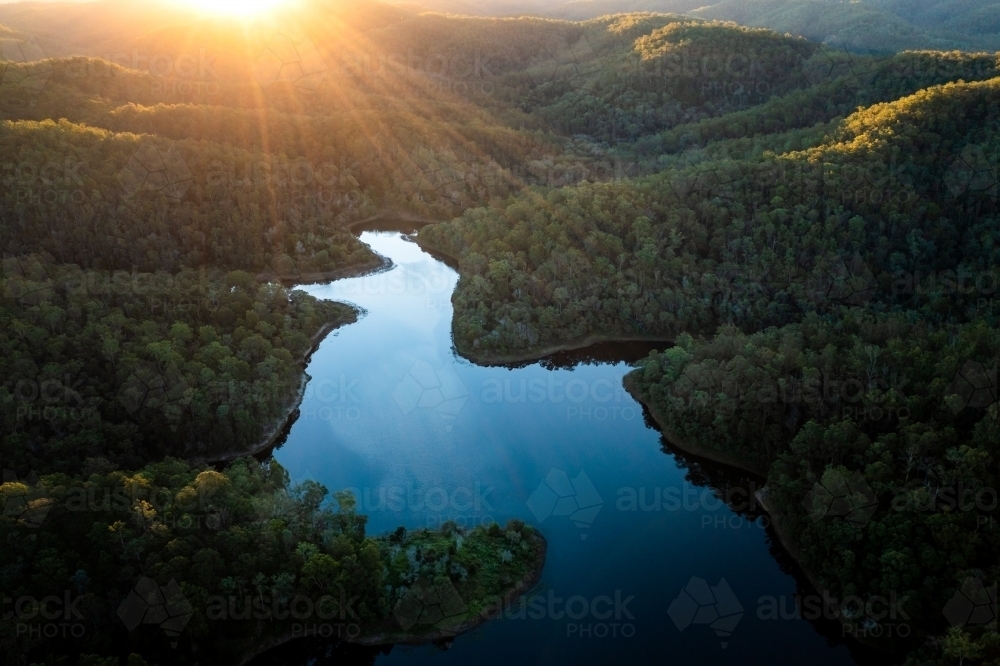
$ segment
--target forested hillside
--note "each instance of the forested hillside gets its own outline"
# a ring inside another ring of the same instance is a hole
[[[924,52],[873,62],[862,76],[848,74],[743,111],[649,135],[617,149],[646,155],[667,167],[651,177],[531,191],[420,232],[419,242],[458,258],[463,276],[455,297],[455,344],[474,359],[524,358],[536,350],[597,339],[642,338],[678,341],[645,361],[628,380],[676,444],[766,474],[769,490],[763,497],[791,551],[821,588],[864,598],[907,594],[923,632],[946,634],[939,642],[891,641],[915,663],[948,663],[956,657],[996,658],[996,642],[988,629],[949,629],[940,610],[966,577],[996,578],[1000,539],[981,525],[996,518],[996,502],[947,514],[935,508],[959,488],[986,494],[997,485],[997,368],[1000,316],[995,301],[1000,262],[1000,82],[995,57]],[[840,478],[873,493],[850,501],[873,505],[864,521],[820,520],[808,503],[813,486],[836,487]],[[840,119],[838,98],[869,102],[887,98]],[[879,618],[862,617],[866,627],[879,628]],[[959,82],[939,84],[951,71]]]
[[[808,150],[741,160],[724,159],[668,169],[647,179],[526,193],[499,206],[468,211],[461,219],[425,230],[420,242],[461,258],[465,279],[456,294],[455,336],[460,348],[485,355],[523,352],[554,341],[582,339],[596,333],[670,338],[683,331],[710,331],[724,322],[750,328],[788,323],[806,312],[871,301],[913,309],[928,306],[929,294],[894,291],[895,274],[927,275],[961,266],[973,271],[987,270],[999,260],[993,238],[996,210],[995,181],[980,182],[979,171],[991,167],[987,157],[996,153],[1000,78],[983,82],[933,87],[898,101],[858,111],[839,125],[836,137]],[[974,304],[977,294],[957,294],[949,307],[961,310]]]
[[[907,19],[914,24],[926,28],[942,29],[970,35],[1000,35],[1000,4],[993,0],[958,0],[954,1],[942,0],[874,0],[875,5]]]
[[[747,25],[764,27],[838,45],[853,51],[869,53],[889,53],[904,49],[998,49],[998,31],[988,29],[989,21],[980,24],[979,28],[971,27],[980,17],[990,14],[990,1],[965,4],[948,2],[949,22],[932,20],[934,0],[915,0],[899,2],[875,0],[852,2],[817,0],[723,0],[692,11],[692,15],[710,19],[735,21]]]
[[[839,46],[856,52],[888,54],[903,49],[1000,49],[1000,6],[993,0],[627,0],[617,2],[606,0],[572,0],[552,3],[512,0],[496,0],[485,3],[472,3],[465,0],[425,0],[419,3],[401,2],[397,5],[410,11],[417,8],[467,16],[509,16],[532,15],[580,21],[622,12],[661,12],[686,14],[701,18],[734,21],[743,25],[765,28]]]

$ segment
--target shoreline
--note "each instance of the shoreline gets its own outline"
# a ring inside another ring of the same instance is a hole
[[[826,594],[828,589],[822,585],[816,573],[802,564],[801,553],[784,526],[784,514],[774,508],[769,499],[769,489],[766,485],[755,493],[755,497],[759,506],[765,510],[769,519],[769,526],[773,531],[778,543],[815,591]],[[852,639],[861,645],[871,648],[878,648],[878,643],[853,634]],[[849,619],[838,613],[836,619],[842,627],[853,628],[853,624]]]
[[[284,435],[288,427],[292,424],[299,414],[299,406],[304,396],[307,384],[312,378],[305,369],[312,355],[327,336],[336,329],[357,322],[359,318],[356,309],[353,319],[339,322],[326,322],[311,338],[311,347],[300,361],[302,366],[300,383],[298,388],[290,398],[286,414],[282,417],[277,417],[271,427],[264,434],[261,440],[254,446],[241,451],[229,452],[206,458],[195,459],[196,462],[203,462],[209,464],[216,464],[228,462],[245,457],[258,455],[274,447],[280,437]]]
[[[450,639],[473,630],[494,618],[495,614],[530,590],[539,582],[547,560],[547,539],[536,529],[534,533],[536,565],[512,587],[505,591],[497,602],[486,607],[480,613],[457,624],[421,634],[398,634],[382,632],[373,635],[344,638],[345,642],[364,646],[419,645]],[[308,383],[312,378],[306,371],[310,358],[332,331],[358,321],[359,310],[356,306],[346,303],[354,310],[353,319],[327,322],[312,336],[310,348],[299,361],[302,367],[302,374],[298,389],[290,401],[285,417],[276,419],[257,445],[244,450],[195,460],[211,464],[225,463],[242,457],[259,455],[272,449],[298,417],[300,405]],[[294,276],[263,273],[257,275],[258,281],[278,281],[287,287],[327,282],[340,279],[378,274],[391,269],[394,265],[390,259],[376,253],[377,261],[335,271]],[[382,220],[432,224],[440,221],[390,212],[383,212],[347,226],[351,228]],[[248,663],[265,652],[303,637],[287,634],[255,647],[240,662],[241,666]],[[421,245],[423,251],[432,252]]]
[[[354,230],[354,228],[378,222],[403,222],[415,224],[419,224],[424,226],[441,223],[443,220],[429,218],[413,213],[387,209],[384,209],[367,218],[353,221],[345,225],[348,229]]]
[[[541,347],[533,348],[522,353],[508,354],[486,354],[468,351],[459,349],[457,345],[453,345],[456,352],[464,358],[483,366],[495,366],[519,363],[532,363],[560,352],[576,351],[599,344],[608,343],[642,342],[655,343],[661,342],[668,346],[672,344],[661,336],[623,335],[595,334],[573,341]]]
[[[674,344],[659,335],[605,334],[607,333],[592,334],[576,340],[527,349],[521,352],[504,354],[494,354],[459,348],[454,342],[454,328],[452,328],[453,348],[458,355],[479,365],[486,366],[494,366],[525,363],[530,364],[557,353],[576,351],[595,345],[604,343],[631,342],[663,343],[668,346]],[[459,258],[438,248],[421,243],[418,233],[415,239],[423,251],[445,262],[458,273],[460,279],[464,277],[459,269]],[[455,322],[453,317],[452,327]]]
[[[666,424],[666,420],[653,405],[642,398],[638,389],[630,378],[630,373],[624,377],[623,384],[630,395],[647,409],[666,440],[674,447],[685,453],[754,474],[766,479],[767,473],[754,465],[730,455],[688,443],[680,439]],[[784,514],[776,510],[769,499],[769,487],[765,485],[753,495],[758,505],[767,513],[768,525],[772,530],[778,544],[786,553],[814,590],[819,591],[826,589],[815,572],[803,564],[800,551],[788,532],[785,525]],[[846,627],[852,625],[845,617],[838,617],[839,622]],[[872,645],[860,639],[855,639],[863,645]]]
[[[453,638],[473,630],[495,618],[504,608],[533,588],[539,581],[546,562],[548,544],[542,533],[535,528],[532,538],[536,541],[533,551],[536,557],[536,566],[530,570],[508,590],[504,592],[498,601],[486,607],[476,615],[455,625],[438,629],[422,634],[408,634],[404,632],[400,634],[380,633],[370,636],[361,636],[345,641],[351,643],[370,646],[407,645],[420,645]]]
[[[210,464],[226,463],[243,457],[259,455],[273,448],[299,415],[299,407],[304,397],[307,384],[312,378],[306,370],[312,356],[329,334],[340,327],[356,323],[359,319],[360,312],[355,305],[344,303],[354,311],[353,318],[346,320],[325,322],[310,339],[310,347],[297,362],[301,368],[301,376],[298,389],[290,395],[284,415],[277,417],[255,445],[239,451],[233,451],[191,459],[195,462]],[[314,275],[335,276],[326,279],[322,278],[311,282],[293,282],[294,286],[376,274],[391,269],[393,265],[390,259],[376,254],[377,261],[336,271]],[[291,286],[279,276],[271,276],[270,280],[280,281],[286,286]],[[265,274],[258,274],[258,281]]]
[[[817,576],[813,572],[802,565],[800,552],[784,528],[782,521],[784,517],[782,513],[778,512],[769,501],[769,488],[765,486],[754,494],[758,503],[767,513],[770,519],[770,525],[773,529],[778,541],[813,587],[818,590],[822,589]]]
[[[350,266],[334,271],[292,274],[282,274],[265,271],[258,273],[255,277],[258,282],[279,282],[284,286],[289,288],[306,285],[329,282],[336,280],[373,274],[392,268],[391,260],[374,253],[376,260]]]
[[[647,409],[666,440],[673,446],[685,453],[745,471],[766,479],[767,471],[752,463],[732,455],[689,443],[678,437],[669,427],[666,419],[651,402],[646,401],[641,395],[638,388],[630,378],[631,372],[623,377],[623,384],[626,390],[633,398]]]
[[[532,537],[535,541],[536,566],[531,569],[514,585],[503,593],[497,602],[487,606],[477,614],[454,625],[418,634],[410,634],[404,631],[397,634],[383,631],[366,636],[363,632],[357,637],[339,638],[346,643],[370,647],[378,647],[398,645],[423,645],[451,639],[474,630],[493,619],[507,607],[535,587],[539,582],[547,560],[548,542],[536,528]],[[244,666],[263,654],[304,637],[287,633],[277,637],[266,639],[264,643],[256,647],[238,663]],[[391,618],[386,622],[392,622]]]

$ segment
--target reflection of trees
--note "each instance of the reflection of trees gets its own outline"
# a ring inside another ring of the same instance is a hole
[[[671,444],[666,437],[661,435],[661,447],[664,453],[673,456],[678,467],[686,471],[685,480],[694,486],[710,488],[716,498],[725,503],[735,513],[747,521],[756,522],[767,514],[759,505],[753,494],[764,486],[765,479],[748,472],[687,453]],[[649,428],[660,430],[648,410],[644,405],[643,412],[645,423]]]
[[[621,342],[601,342],[579,349],[566,350],[557,352],[539,359],[501,365],[511,369],[523,368],[537,363],[546,370],[573,369],[582,365],[596,365],[625,363],[632,366],[655,350],[659,350],[671,345],[666,342],[625,341]]]
[[[849,651],[853,662],[859,666],[881,666],[887,662],[887,654],[865,645],[849,636],[845,637],[843,627],[839,621],[822,617],[808,620],[817,633],[824,637],[829,646],[844,645]],[[769,553],[779,565],[781,572],[794,578],[796,585],[795,595],[800,598],[807,595],[821,594],[813,586],[798,565],[780,542],[772,526],[769,523],[766,529],[767,542]]]
[[[795,595],[800,598],[818,593],[800,567],[786,550],[777,536],[766,512],[756,501],[749,502],[746,495],[738,492],[744,490],[754,492],[764,486],[765,479],[742,470],[690,454],[676,447],[661,435],[661,447],[664,453],[673,457],[677,466],[686,471],[685,480],[694,486],[710,488],[716,498],[727,503],[728,508],[742,518],[750,522],[763,521],[769,553],[778,564],[781,572],[794,578],[796,585]],[[873,666],[885,663],[886,655],[845,636],[840,621],[823,618],[809,621],[815,630],[826,639],[828,646],[844,645],[849,650],[853,661],[860,666]],[[646,426],[652,429],[660,430],[647,408],[643,405],[643,415]],[[726,501],[727,497],[736,501]]]

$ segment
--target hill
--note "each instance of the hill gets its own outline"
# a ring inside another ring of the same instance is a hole
[[[716,20],[731,20],[746,25],[765,27],[781,32],[788,32],[814,40],[843,46],[854,51],[888,53],[909,49],[967,50],[1000,48],[999,35],[955,29],[961,21],[947,27],[931,22],[918,23],[911,20],[912,14],[900,7],[898,12],[889,11],[871,2],[828,2],[824,0],[756,0],[749,2],[727,0],[692,12],[693,15]]]
[[[407,3],[407,7],[471,16],[507,16],[534,15],[582,21],[616,13],[643,12],[680,13],[707,19],[734,21],[742,25],[765,28],[842,46],[858,52],[886,53],[909,49],[980,49],[997,50],[1000,46],[1000,28],[996,22],[1000,7],[994,1],[968,0],[758,0],[627,0],[623,3],[604,0],[576,0],[545,5],[527,2],[494,2],[474,4],[457,0],[427,0],[420,3]]]
[[[999,314],[990,304],[1000,264],[1000,78],[926,88],[898,100],[869,106],[828,127],[815,147],[778,154],[769,151],[737,157],[705,155],[647,178],[534,191],[421,232],[419,242],[458,259],[462,277],[455,295],[454,337],[459,351],[482,362],[530,357],[532,349],[596,339],[674,339],[676,344],[648,357],[627,383],[650,407],[673,445],[753,470],[768,470],[766,502],[784,542],[817,585],[838,595],[904,595],[913,600],[913,617],[926,632],[947,632],[940,610],[967,576],[997,577],[998,535],[978,531],[996,506],[944,515],[932,506],[957,488],[992,488],[996,485],[997,413],[995,398]],[[810,507],[811,490],[844,482],[865,490],[871,508],[862,521],[830,522]],[[993,651],[990,634],[951,629],[943,641],[944,650]],[[894,644],[923,664],[937,653],[917,639]],[[971,401],[975,386],[989,387],[989,396]],[[877,630],[883,618],[865,616],[865,625]],[[851,395],[827,387],[858,386]]]

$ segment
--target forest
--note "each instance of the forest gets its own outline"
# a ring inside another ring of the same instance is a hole
[[[467,0],[425,0],[418,5],[433,11],[462,15],[516,16],[527,15],[582,21],[620,12],[657,12],[683,14],[697,18],[737,22],[742,25],[804,36],[812,41],[845,45],[858,52],[884,55],[907,49],[967,50],[996,50],[1000,36],[1000,5],[994,0],[853,0],[848,2],[829,0],[575,0],[545,3],[534,0],[496,0],[486,3],[472,3]]]
[[[701,450],[767,477],[766,501],[791,553],[816,584],[844,596],[908,595],[919,631],[907,640],[874,641],[896,660],[916,664],[998,663],[996,624],[950,629],[940,609],[967,577],[995,583],[1000,566],[996,500],[969,511],[936,510],[957,488],[979,495],[1000,485],[997,365],[1000,358],[1000,59],[991,25],[972,4],[942,26],[930,1],[881,0],[862,3],[762,2],[740,15],[728,4],[581,19],[455,17],[377,3],[310,2],[293,35],[299,74],[270,76],[255,55],[274,47],[275,30],[246,34],[213,20],[182,23],[168,10],[113,10],[108,21],[0,5],[0,33],[23,57],[0,59],[0,235],[3,245],[0,377],[4,473],[0,584],[6,595],[72,595],[85,619],[85,645],[18,633],[16,623],[0,623],[3,663],[148,664],[173,641],[175,663],[234,663],[286,636],[290,627],[253,614],[304,595],[336,617],[347,595],[355,637],[442,632],[472,620],[543,564],[546,546],[538,531],[523,523],[369,535],[352,497],[309,482],[295,485],[277,462],[248,457],[281,433],[303,387],[305,362],[320,338],[359,316],[354,307],[315,299],[293,286],[376,270],[384,263],[353,235],[350,226],[382,215],[409,215],[431,223],[416,236],[421,246],[453,258],[460,272],[451,330],[457,352],[478,362],[531,359],[538,350],[598,339],[640,339],[664,343],[626,379],[675,446]],[[839,478],[862,479],[877,500],[866,522],[814,517],[809,492]],[[466,602],[444,621],[399,623],[398,608],[426,587],[455,589]],[[853,13],[839,42],[801,28],[820,11]],[[131,592],[161,601],[153,615],[120,604]],[[156,634],[127,632],[131,622],[160,624]],[[871,15],[914,16],[880,28]]]
[[[616,148],[650,155],[667,167],[642,178],[529,191],[420,232],[420,243],[459,258],[463,278],[455,295],[455,344],[474,359],[528,357],[533,349],[584,340],[626,338],[675,341],[642,362],[626,383],[650,407],[671,442],[766,475],[768,509],[780,522],[788,546],[819,587],[863,598],[906,593],[924,631],[942,636],[929,642],[879,639],[917,664],[996,659],[1000,646],[992,629],[949,628],[940,610],[966,577],[995,580],[1000,542],[995,530],[983,529],[998,516],[995,498],[969,510],[936,510],[958,488],[988,495],[997,484],[998,319],[1000,102],[995,55],[903,53],[815,85],[774,97],[748,110],[682,124]],[[869,521],[817,520],[807,500],[814,486],[860,477],[878,502]],[[837,99],[869,103],[844,117]],[[878,618],[857,618],[875,632]]]
[[[536,567],[546,545],[531,527],[518,522],[464,530],[449,522],[436,531],[399,529],[388,535],[370,537],[351,493],[336,493],[331,507],[326,488],[312,481],[291,485],[287,472],[275,461],[237,460],[220,471],[169,457],[130,472],[117,470],[107,461],[89,460],[83,475],[49,474],[37,486],[11,480],[0,486],[0,493],[8,508],[20,498],[21,512],[4,511],[5,594],[10,598],[2,637],[7,664],[32,651],[46,663],[59,663],[74,654],[76,663],[104,666],[119,664],[123,646],[129,666],[146,663],[189,663],[194,660],[236,664],[261,649],[289,639],[305,625],[335,627],[340,637],[361,641],[374,636],[448,635],[463,622],[477,621],[519,580]],[[450,591],[455,598],[444,617],[425,617],[406,608],[427,597],[425,589]],[[156,632],[130,632],[140,624],[153,624]],[[39,621],[38,599],[47,604]],[[34,634],[16,627],[36,626]]]

